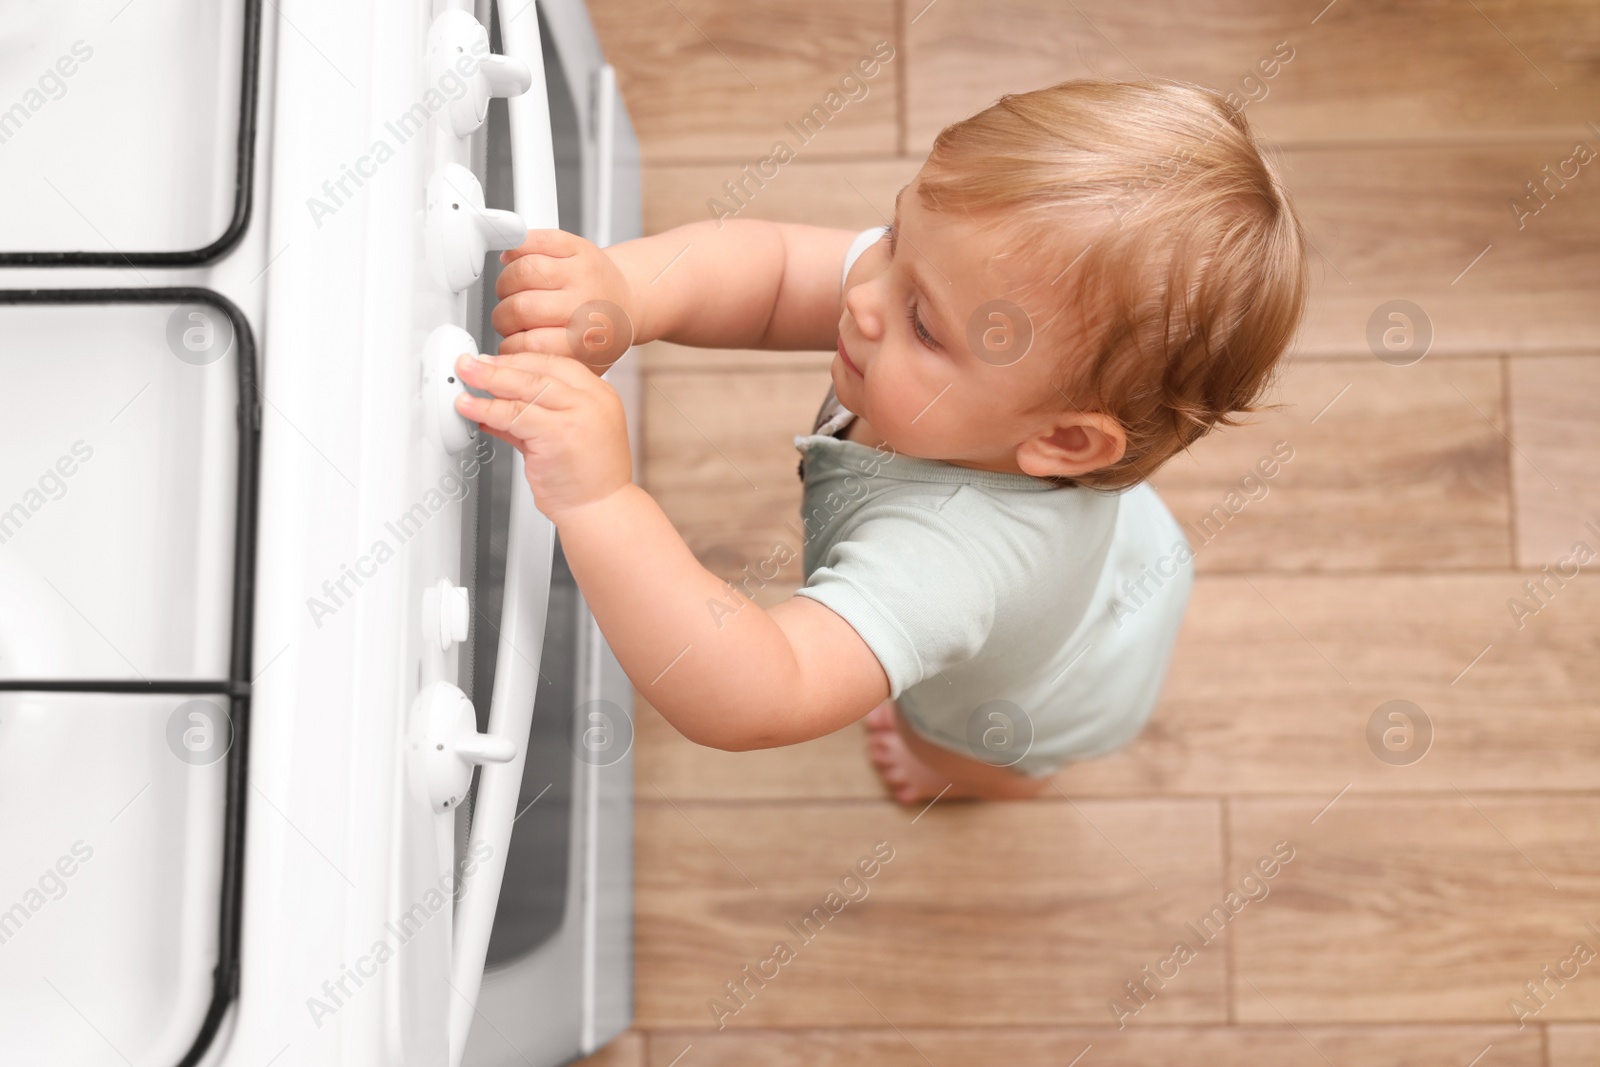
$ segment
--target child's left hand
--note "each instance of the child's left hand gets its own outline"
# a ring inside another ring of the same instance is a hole
[[[554,522],[565,512],[604,499],[632,481],[632,467],[624,408],[614,388],[573,358],[534,352],[522,352],[481,359],[469,354],[458,357],[457,369],[466,384],[494,395],[490,400],[465,392],[456,400],[456,409],[494,436],[517,448],[525,458],[525,474],[539,509]]]

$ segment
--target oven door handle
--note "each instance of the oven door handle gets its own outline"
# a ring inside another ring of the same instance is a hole
[[[553,526],[537,509],[526,485],[523,455],[515,451],[503,606],[488,733],[517,742],[518,754],[509,762],[481,766],[468,854],[488,856],[466,880],[454,917],[449,1032],[451,1067],[460,1067],[476,1008],[516,813],[536,695],[548,603],[554,540]],[[526,63],[533,75],[530,90],[508,99],[514,209],[530,229],[559,229],[554,151],[538,20],[532,4],[497,0],[503,54]]]

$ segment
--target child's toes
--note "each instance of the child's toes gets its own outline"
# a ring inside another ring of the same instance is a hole
[[[897,737],[893,735],[875,735],[869,742],[869,754],[881,779],[889,789],[892,794],[899,798],[900,793],[911,785],[910,777],[900,752],[896,750]]]
[[[899,765],[898,737],[892,734],[877,733],[870,737],[868,743],[869,754],[875,764],[882,768]]]

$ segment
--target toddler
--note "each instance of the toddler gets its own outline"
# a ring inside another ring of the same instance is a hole
[[[1308,287],[1303,234],[1283,187],[1237,108],[1209,89],[1160,80],[1132,82],[1072,81],[1001,100],[941,132],[918,175],[898,193],[890,223],[859,232],[741,219],[699,222],[602,250],[564,231],[537,231],[505,259],[493,322],[505,340],[497,357],[463,357],[460,412],[521,451],[537,505],[557,526],[571,569],[612,649],[643,696],[688,739],[727,750],[797,744],[866,717],[870,755],[894,796],[905,804],[942,796],[1014,798],[1038,794],[1065,763],[1109,753],[1138,734],[1157,700],[1191,587],[1190,547],[1146,480],[1168,457],[1255,404],[1302,317]],[[831,387],[810,433],[795,437],[803,478],[804,588],[765,610],[700,565],[657,504],[633,481],[621,401],[597,374],[632,343],[658,339],[704,348],[835,349]]]

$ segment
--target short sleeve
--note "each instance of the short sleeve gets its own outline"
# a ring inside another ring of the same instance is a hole
[[[968,534],[933,507],[902,504],[879,506],[827,552],[797,594],[818,601],[846,620],[874,653],[889,679],[892,697],[949,666],[972,658],[983,646],[995,622],[996,586]]]

